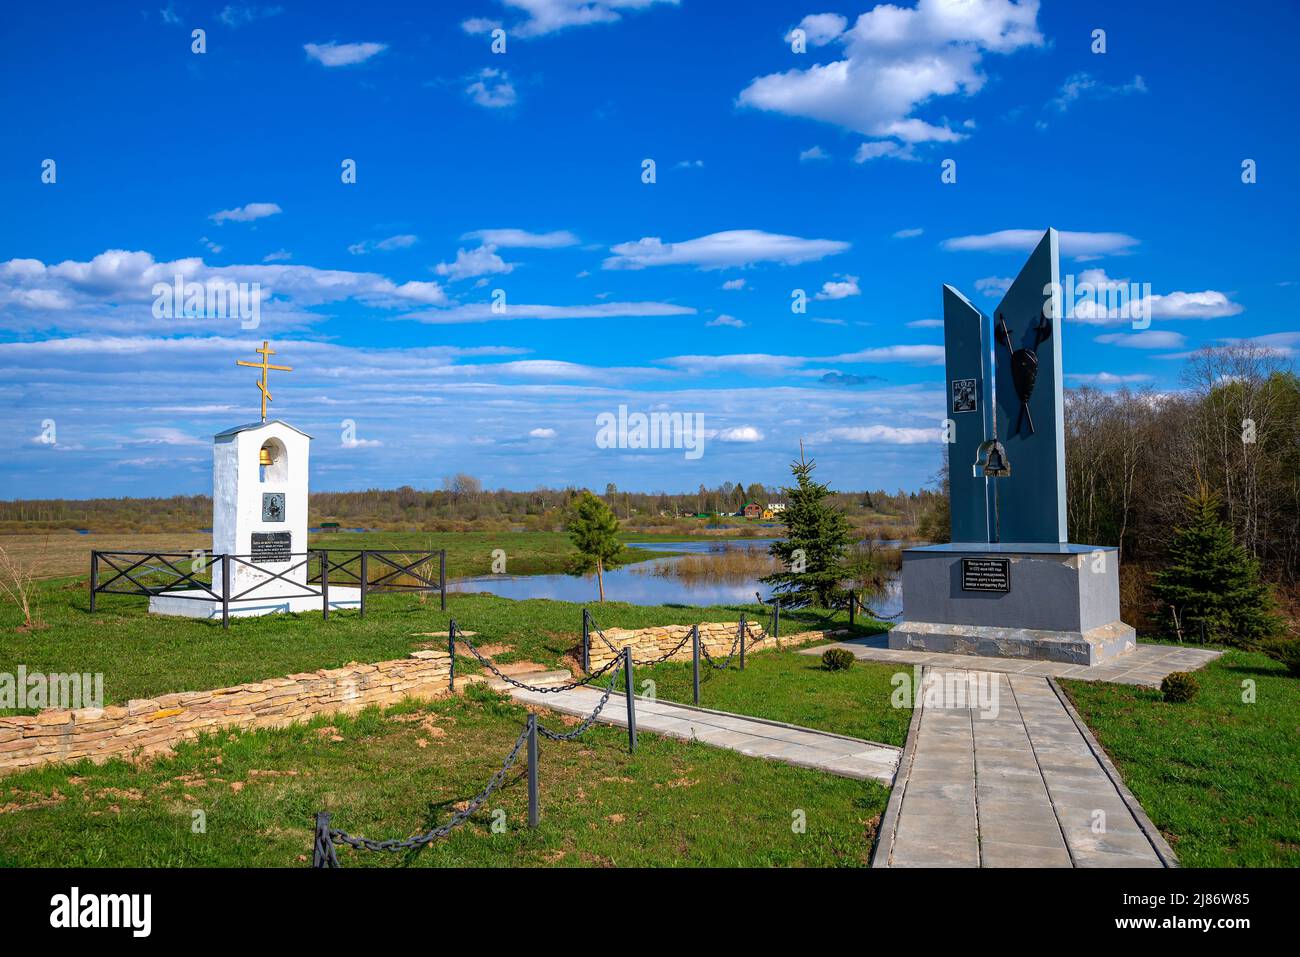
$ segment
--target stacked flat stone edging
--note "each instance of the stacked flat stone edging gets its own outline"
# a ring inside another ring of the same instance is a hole
[[[322,714],[358,711],[370,705],[388,706],[409,697],[430,698],[448,694],[450,662],[446,651],[420,650],[403,659],[302,673],[208,691],[172,693],[99,709],[50,709],[31,716],[0,717],[0,774],[54,762],[70,762],[88,758],[98,763],[114,756],[150,755],[165,752],[178,741],[223,728],[253,729],[284,726]]]
[[[691,632],[691,625],[670,625],[638,629],[608,628],[603,631],[605,638],[618,652],[631,645],[634,661],[650,661],[666,654]],[[797,645],[816,640],[833,640],[841,631],[810,631],[772,639],[758,622],[747,622],[746,654],[759,652],[778,646]],[[727,657],[736,641],[739,621],[728,622],[700,623],[700,646],[716,659]],[[595,671],[616,657],[593,627],[591,632],[589,658],[591,669]],[[668,661],[690,661],[692,656],[691,642],[687,641]]]

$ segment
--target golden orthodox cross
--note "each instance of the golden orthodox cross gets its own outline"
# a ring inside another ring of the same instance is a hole
[[[261,394],[261,419],[265,424],[267,402],[273,399],[268,390],[267,385],[268,370],[287,371],[292,371],[291,367],[269,364],[269,357],[275,354],[274,350],[269,349],[269,343],[264,341],[261,348],[254,351],[262,355],[262,360],[258,362],[250,362],[236,359],[236,364],[240,366],[262,369],[262,374],[257,384]]]

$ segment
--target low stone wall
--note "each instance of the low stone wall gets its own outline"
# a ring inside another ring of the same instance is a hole
[[[634,662],[654,660],[666,654],[691,632],[690,625],[670,625],[638,629],[606,628],[603,635],[616,650],[612,652],[595,630],[591,632],[589,659],[591,670],[596,670],[609,662],[626,646],[632,646]],[[703,623],[699,625],[701,646],[715,659],[727,657],[736,641],[739,622]],[[760,623],[749,621],[746,642],[746,655],[778,647],[778,641],[767,635]],[[797,645],[815,640],[833,641],[837,632],[819,630],[780,637],[779,646]],[[692,644],[688,640],[668,661],[691,661]]]
[[[408,697],[431,698],[448,693],[449,657],[445,651],[421,650],[404,659],[326,669],[209,691],[173,693],[99,709],[50,709],[31,716],[0,717],[0,774],[52,762],[72,762],[86,757],[98,762],[113,756],[149,755],[168,751],[176,742],[222,728],[257,728],[280,727],[321,714],[356,711],[371,705],[388,706]]]

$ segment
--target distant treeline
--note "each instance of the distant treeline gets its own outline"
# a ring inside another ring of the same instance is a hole
[[[472,475],[460,474],[444,478],[438,490],[419,490],[406,486],[393,490],[311,493],[308,520],[314,526],[333,522],[344,528],[441,531],[506,529],[561,530],[569,504],[581,491],[578,487],[536,489],[531,491],[487,490]],[[170,498],[0,501],[0,533],[83,528],[98,532],[185,532],[212,526],[212,504],[209,496],[179,496]],[[732,516],[750,502],[764,507],[785,502],[778,488],[725,482],[714,488],[701,487],[694,493],[630,492],[606,484],[602,496],[629,529],[664,530],[723,523],[751,524]],[[918,516],[932,506],[936,491],[889,493],[879,490],[835,494],[834,501],[859,525],[872,525],[884,538],[900,538],[914,528]]]

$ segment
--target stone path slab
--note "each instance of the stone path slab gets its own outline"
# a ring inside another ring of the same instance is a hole
[[[1158,687],[1165,676],[1176,671],[1192,671],[1221,656],[1220,651],[1169,645],[1140,644],[1131,652],[1104,664],[1092,666],[1022,659],[1012,659],[892,649],[888,648],[888,634],[877,635],[803,649],[798,653],[819,656],[828,648],[842,648],[850,651],[858,659],[942,668],[1109,682]]]
[[[852,778],[875,780],[888,785],[893,782],[902,750],[891,746],[757,718],[707,710],[638,696],[635,705],[638,732],[653,732],[684,740],[693,740],[742,753]],[[512,688],[514,700],[582,718],[594,711],[602,693],[585,687],[560,692],[544,693]],[[597,721],[621,727],[627,727],[625,699],[617,694],[612,696]],[[558,725],[551,730],[565,731]]]
[[[1061,693],[1046,677],[927,667],[923,677],[908,743],[882,827],[872,866],[897,867],[1158,867],[1174,865],[1173,855]]]

